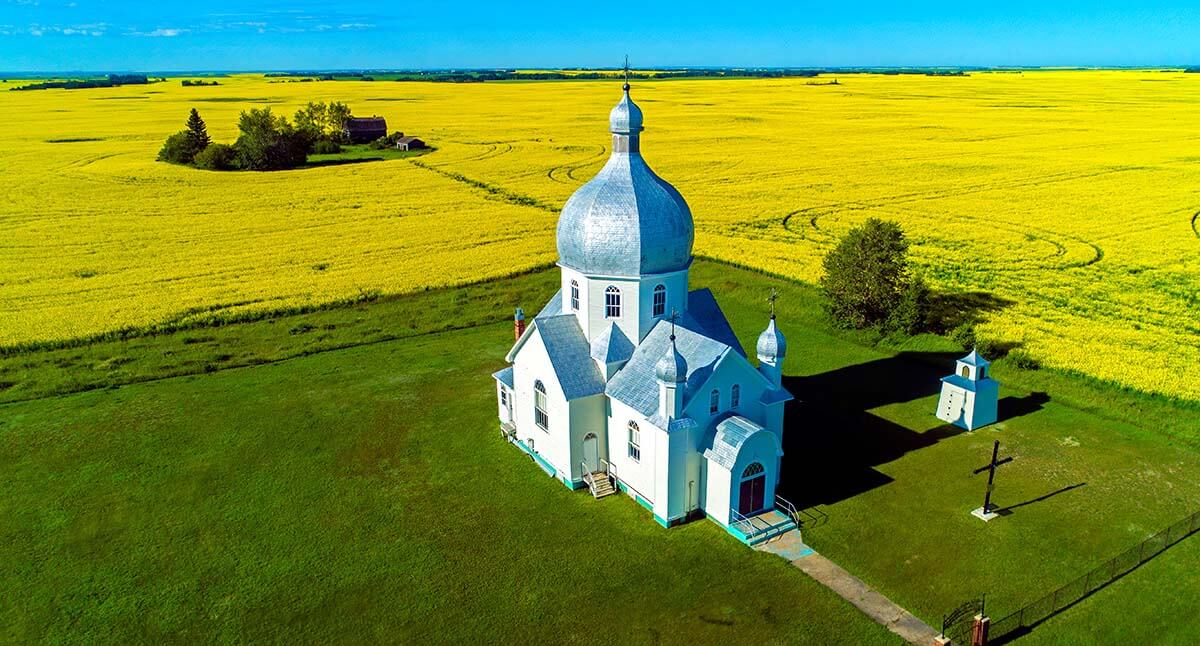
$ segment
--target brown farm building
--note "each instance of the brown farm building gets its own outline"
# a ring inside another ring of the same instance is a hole
[[[427,147],[424,141],[418,138],[410,136],[404,136],[396,141],[396,148],[400,150],[416,150],[423,149]]]
[[[346,120],[343,131],[349,141],[356,144],[368,143],[387,135],[387,127],[386,120],[382,117],[374,116],[366,118],[351,118]]]

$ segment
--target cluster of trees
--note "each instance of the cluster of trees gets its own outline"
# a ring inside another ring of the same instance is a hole
[[[106,78],[99,79],[52,81],[41,82],[10,88],[15,91],[50,89],[83,89],[115,87],[125,85],[147,84],[151,82],[146,75],[128,74],[109,74]]]
[[[274,114],[269,108],[253,109],[241,113],[238,121],[239,135],[234,144],[230,145],[213,142],[207,132],[206,125],[195,108],[191,109],[185,129],[168,137],[158,155],[158,161],[189,165],[209,170],[281,170],[295,168],[306,163],[308,153],[338,152],[344,136],[342,128],[352,112],[344,103],[310,103],[296,113],[293,124],[283,116]]]
[[[859,227],[850,230],[824,260],[825,274],[821,280],[829,313],[836,324],[851,329],[875,328],[885,333],[915,334],[929,330],[930,290],[923,278],[911,271],[907,257],[908,243],[900,226],[896,223],[872,218]]]
[[[185,79],[180,82],[183,87],[217,86],[220,83],[214,79],[210,81]]]

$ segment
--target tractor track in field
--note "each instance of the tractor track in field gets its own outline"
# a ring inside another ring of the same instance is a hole
[[[570,185],[578,184],[579,180],[573,175],[576,171],[586,166],[593,164],[597,159],[602,159],[607,152],[607,146],[600,145],[597,153],[581,161],[555,166],[548,170],[546,174],[549,179],[558,183]],[[565,175],[567,179],[561,179],[558,175]]]
[[[1198,211],[1191,217],[1191,227],[1195,235],[1200,239],[1200,211]]]

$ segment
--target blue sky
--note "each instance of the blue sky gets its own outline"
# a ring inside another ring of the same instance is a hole
[[[627,52],[635,66],[785,66],[1056,65],[1122,66],[1200,64],[1200,2],[995,2],[931,2],[902,6],[899,2],[764,3],[546,2],[405,1],[339,2],[308,0],[196,0],[192,1],[0,0],[0,71],[129,70],[237,70],[377,68],[615,66]]]

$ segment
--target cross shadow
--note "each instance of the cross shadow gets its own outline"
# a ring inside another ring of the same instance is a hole
[[[1046,500],[1063,493],[1085,486],[1087,482],[1082,482],[1076,484],[1067,486],[1051,492],[1042,495],[1038,497],[1014,504],[998,508],[994,512],[1004,515],[1012,514],[1012,510]]]
[[[867,412],[877,407],[927,397],[941,392],[940,378],[951,371],[958,353],[928,353],[906,352],[895,356],[805,377],[784,377],[784,386],[797,397],[785,410],[784,454],[779,493],[801,508],[832,504],[889,483],[893,479],[873,468],[965,431],[950,425],[939,425],[923,432],[915,431]],[[934,421],[934,405],[930,403],[929,420]]]

